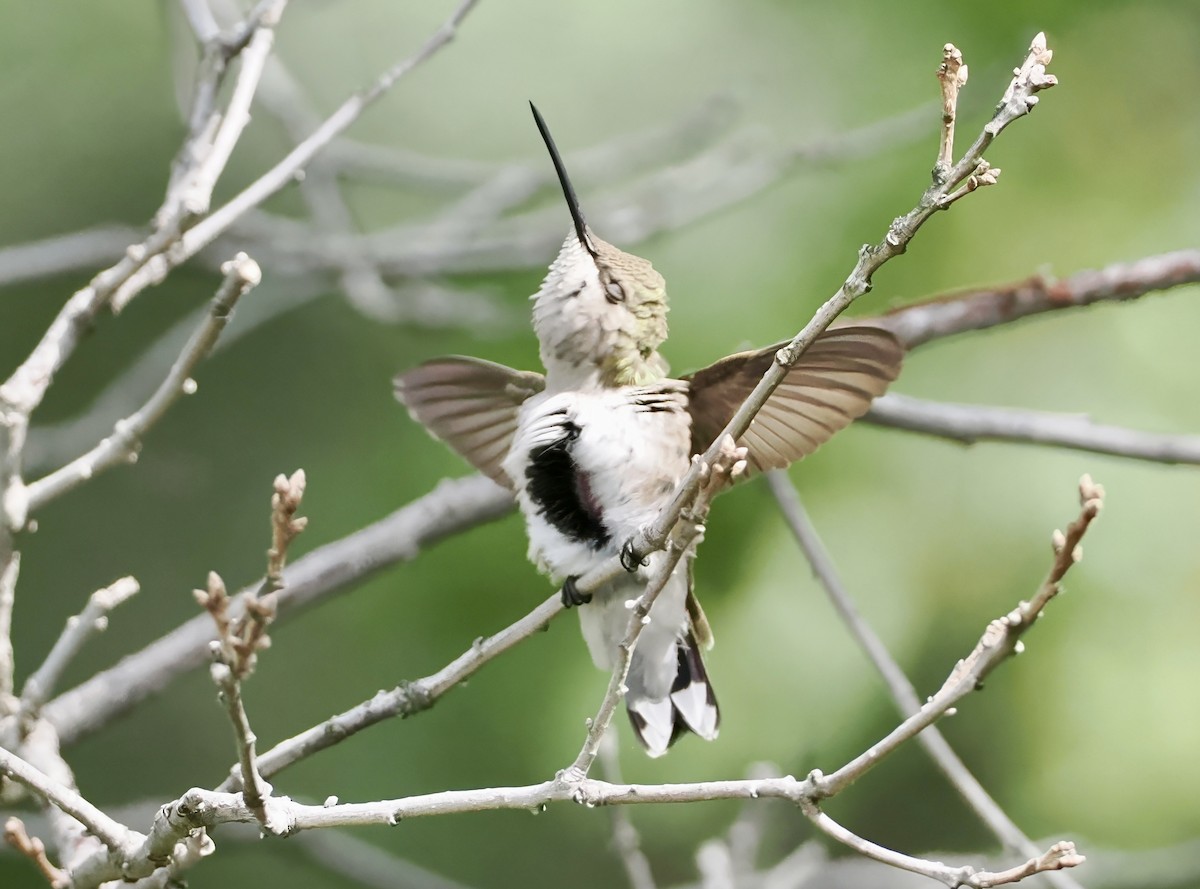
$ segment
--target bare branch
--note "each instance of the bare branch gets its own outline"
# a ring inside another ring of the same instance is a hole
[[[27,715],[35,715],[55,688],[65,668],[92,635],[106,629],[109,612],[137,593],[140,588],[137,580],[128,575],[93,593],[83,611],[67,620],[66,626],[43,663],[26,681],[21,694],[21,711]]]
[[[1169,464],[1200,464],[1200,436],[1159,434],[1095,423],[1086,416],[1002,407],[935,402],[892,393],[877,399],[864,419],[875,424],[944,438],[970,445],[983,441],[997,441],[1054,446]]]
[[[230,318],[237,301],[261,281],[261,273],[257,264],[242,252],[223,266],[225,279],[209,306],[208,312],[183,349],[165,378],[151,397],[136,413],[116,423],[112,434],[99,442],[96,446],[67,465],[28,485],[26,494],[28,511],[33,511],[111,467],[136,460],[141,439],[182,395],[194,392],[196,388],[192,375],[196,367],[211,351]]]
[[[776,356],[776,360],[737,411],[704,456],[710,462],[715,458],[723,438],[727,435],[738,441],[764,404],[807,348],[853,301],[870,289],[872,275],[889,260],[903,253],[922,225],[943,206],[941,200],[977,168],[984,152],[1003,129],[1030,111],[1037,102],[1036,92],[1056,82],[1045,74],[1044,66],[1051,57],[1040,32],[1034,39],[1023,65],[1016,73],[994,115],[961,159],[948,171],[944,182],[932,185],[909,212],[893,221],[883,239],[875,246],[864,246],[860,251],[857,263],[839,290],[820,307],[808,323]],[[633,553],[642,556],[663,546],[671,529],[699,482],[698,466],[693,467],[678,486],[671,502],[652,523],[644,528],[633,542]]]
[[[246,30],[249,36],[244,49],[239,51],[241,65],[231,96],[209,143],[200,153],[200,159],[188,173],[176,198],[184,216],[199,216],[208,212],[213,190],[250,118],[249,110],[267,59],[274,45],[274,29],[288,1],[275,0],[261,6],[268,13],[251,19]],[[128,300],[119,290],[113,300],[114,309],[119,310]]]
[[[961,292],[899,308],[871,320],[895,333],[909,349],[946,336],[1007,324],[1022,318],[1045,312],[1087,306],[1104,301],[1123,301],[1182,285],[1200,282],[1200,249],[1189,249],[1146,257],[1129,263],[1117,263],[1100,269],[1078,272],[1060,281],[1040,274],[1006,286]]]
[[[215,660],[210,669],[234,730],[243,798],[266,830],[277,833],[277,825],[270,821],[265,804],[273,789],[263,779],[257,762],[256,737],[251,728],[241,692],[241,685],[254,669],[258,652],[271,644],[266,630],[276,614],[276,593],[283,588],[283,573],[289,545],[306,527],[308,519],[296,516],[306,487],[304,470],[297,470],[290,478],[281,474],[274,480],[271,501],[272,544],[267,554],[267,572],[262,586],[256,593],[243,597],[244,613],[235,618],[229,615],[230,601],[223,582],[216,572],[210,572],[207,591],[195,590],[197,601],[213,616],[219,638],[209,646]]]
[[[180,0],[180,5],[187,22],[198,42],[202,45],[215,41],[220,37],[220,28],[206,0]]]
[[[631,889],[657,889],[649,860],[641,848],[640,837],[625,809],[621,807],[613,807],[611,817],[614,848],[625,870]],[[604,780],[616,784],[622,783],[619,754],[615,732],[608,732],[603,740],[599,752],[600,764]]]
[[[303,806],[281,797],[264,797],[257,808],[241,795],[195,790],[161,810],[140,850],[125,855],[116,871],[112,853],[95,853],[72,874],[81,889],[122,872],[127,877],[146,876],[165,859],[175,843],[195,829],[232,821],[260,820],[278,834],[311,828],[365,824],[396,824],[401,818],[496,809],[537,809],[551,802],[573,801],[588,805],[689,801],[728,798],[785,798],[797,803],[822,830],[876,858],[945,880],[949,886],[991,886],[1040,871],[1075,866],[1083,861],[1070,844],[1059,844],[1048,853],[1001,874],[981,873],[967,867],[956,869],[894,853],[854,836],[819,811],[818,802],[846,787],[907,739],[948,711],[956,701],[973,690],[1000,661],[1018,649],[1019,638],[1055,594],[1066,571],[1079,558],[1078,543],[1099,510],[1103,491],[1086,477],[1080,482],[1081,514],[1064,535],[1055,533],[1055,563],[1036,596],[999,621],[993,621],[972,654],[958,665],[940,691],[919,712],[862,755],[827,777],[815,770],[803,783],[791,777],[678,785],[624,786],[586,779],[592,734],[574,765],[551,781],[525,787],[451,791],[373,803]],[[604,725],[605,708],[620,697],[611,687],[592,726]],[[632,648],[641,622],[634,619],[627,640]],[[623,680],[624,670],[619,666],[614,672],[614,683]],[[711,481],[700,495],[711,497]]]
[[[213,680],[219,691],[219,695],[226,708],[234,733],[235,744],[238,754],[241,776],[243,798],[265,829],[272,833],[280,833],[282,829],[271,820],[265,804],[272,792],[271,786],[264,781],[257,768],[256,751],[256,736],[251,728],[241,693],[241,683],[229,665],[222,663],[213,663],[211,670]]]
[[[812,803],[801,801],[801,807],[817,827],[828,835],[865,856],[895,867],[935,879],[954,889],[961,887],[980,889],[1013,882],[1038,873],[1078,866],[1086,859],[1077,853],[1072,842],[1058,842],[1046,852],[1020,866],[1001,873],[978,871],[972,866],[951,867],[940,862],[921,859],[893,851],[856,835],[829,817]]]
[[[602,197],[589,207],[589,217],[614,240],[634,244],[662,231],[677,228],[751,196],[803,164],[838,163],[869,156],[915,137],[918,126],[927,129],[930,108],[923,106],[853,130],[809,140],[798,146],[781,146],[760,130],[741,130],[687,160],[650,174],[618,194]],[[413,277],[525,268],[542,263],[561,241],[561,222],[557,208],[545,208],[500,218],[488,230],[467,238],[450,237],[426,221],[394,226],[363,236],[364,248],[386,275]],[[284,227],[256,227],[254,249],[264,257],[271,256],[297,270],[324,271],[341,269],[346,250],[358,248],[339,237],[328,238],[302,225],[289,224]],[[523,182],[527,167],[501,168],[475,197],[489,213],[513,197],[529,181],[548,181],[542,169]],[[573,154],[571,168],[582,180],[594,163],[593,181],[616,174],[617,159],[605,157],[609,149],[603,145]],[[235,228],[239,234],[250,235],[244,218]],[[628,144],[633,135],[613,144]]]
[[[106,815],[73,790],[55,781],[23,759],[10,751],[0,748],[0,773],[24,786],[82,824],[112,852],[119,855],[126,854],[132,833],[126,828]]]
[[[922,702],[915,689],[877,634],[862,616],[843,583],[830,556],[787,474],[776,470],[767,474],[767,483],[781,510],[792,533],[835,610],[885,681],[892,699],[902,717],[910,717],[921,712]],[[1038,848],[1008,816],[968,769],[936,726],[930,725],[915,738],[976,815],[1007,848],[1018,854],[1033,856],[1038,854]],[[1064,873],[1051,877],[1052,882],[1063,889],[1080,889],[1077,883]]]
[[[273,167],[228,202],[191,227],[178,241],[169,254],[157,255],[126,282],[123,291],[127,300],[147,286],[160,280],[174,267],[204,248],[246,213],[288,184],[311,162],[315,155],[356,121],[367,107],[376,101],[398,81],[434,55],[454,37],[461,22],[479,0],[463,0],[455,11],[416,53],[388,69],[366,90],[350,97],[309,136]]]
[[[214,660],[209,670],[233,728],[244,798],[265,828],[274,832],[274,825],[268,822],[264,802],[271,792],[258,770],[256,754],[256,737],[251,728],[241,692],[241,682],[252,670],[258,650],[267,647],[269,640],[265,630],[273,614],[273,608],[264,606],[256,594],[245,598],[245,612],[236,619],[229,615],[230,601],[223,581],[216,572],[209,572],[207,590],[195,590],[196,599],[210,614],[217,629],[218,638],[209,647]]]
[[[169,248],[173,249],[190,217],[181,198],[189,172],[204,164],[203,181],[214,180],[221,170],[216,168],[217,160],[223,166],[228,154],[213,159],[206,151],[190,152],[188,165],[176,168],[182,174],[168,186],[167,195],[156,217],[158,221],[154,231],[141,242],[129,247],[120,261],[94,277],[88,285],[74,294],[59,313],[29,356],[0,388],[0,432],[7,432],[8,444],[0,452],[9,452],[9,472],[19,472],[20,452],[30,415],[41,402],[56,373],[70,356],[97,313],[121,290],[125,303],[132,295],[128,286],[131,278],[138,274],[150,261]],[[24,523],[24,502],[8,504],[10,526],[19,527]],[[271,17],[262,17],[256,27],[267,30],[275,25]],[[196,190],[191,190],[192,205],[202,195]],[[226,132],[241,128],[235,120]],[[6,498],[12,499],[14,487],[10,485]],[[276,0],[275,7],[281,9],[283,0]],[[261,51],[269,50],[269,42]]]
[[[112,431],[113,419],[135,412],[162,382],[194,331],[205,323],[210,307],[201,305],[174,324],[155,342],[114,378],[80,414],[60,422],[38,425],[31,429],[25,451],[26,466],[31,470],[64,463]],[[268,323],[310,302],[327,292],[325,283],[316,276],[283,280],[273,276],[260,285],[258,298],[237,304],[237,324],[228,325],[216,342],[210,356],[217,353]]]
[[[958,663],[937,693],[928,699],[915,714],[909,717],[886,737],[833,774],[815,778],[823,792],[836,793],[864,775],[888,753],[933,723],[964,697],[980,687],[988,674],[1010,656],[1022,650],[1021,636],[1029,629],[1051,599],[1059,592],[1061,579],[1073,564],[1081,558],[1080,542],[1091,522],[1099,513],[1103,500],[1103,489],[1085,475],[1079,482],[1080,512],[1065,534],[1056,530],[1053,536],[1054,560],[1050,571],[1035,595],[1002,617],[992,621],[969,656]]]
[[[14,686],[14,654],[11,638],[12,613],[15,601],[15,589],[19,575],[20,561],[20,552],[12,548],[11,535],[0,527],[0,717],[16,709],[17,703],[13,696]]]
[[[285,588],[277,593],[278,618],[282,618],[394,563],[413,559],[425,549],[447,537],[509,513],[513,507],[511,494],[480,475],[441,483],[433,491],[371,525],[304,555],[284,571]],[[208,662],[208,644],[213,638],[212,620],[201,614],[107,670],[98,673],[75,688],[58,696],[43,709],[44,716],[55,725],[66,744],[96,729],[168,685],[176,677]],[[236,615],[242,607],[239,596],[231,608]]]
[[[345,831],[318,831],[300,834],[296,838],[304,852],[331,872],[358,885],[383,889],[468,889],[464,884],[432,872]]]
[[[437,673],[411,682],[404,682],[389,691],[381,691],[368,700],[276,745],[259,757],[259,765],[263,775],[270,777],[287,767],[333,745],[374,724],[395,717],[405,718],[428,709],[443,695],[464,682],[491,660],[543,629],[563,608],[560,595],[556,593],[528,614],[494,635],[476,640],[469,649]],[[239,789],[240,779],[236,767],[219,789],[225,791]]]
[[[0,247],[0,286],[4,286],[94,267],[103,263],[110,263],[122,255],[129,244],[138,242],[144,234],[141,229],[124,226],[106,225],[17,245]]]
[[[278,57],[269,60],[257,97],[258,102],[283,124],[293,142],[298,144],[320,125],[322,119],[311,106],[298,83]],[[357,241],[351,241],[356,247],[346,252],[338,280],[349,302],[369,317],[379,320],[393,320],[397,308],[397,296],[383,280],[367,250]],[[316,230],[327,234],[348,235],[356,231],[352,214],[342,195],[335,171],[328,164],[313,164],[299,183],[300,193],[309,208]],[[223,6],[232,9],[232,3],[225,2]]]

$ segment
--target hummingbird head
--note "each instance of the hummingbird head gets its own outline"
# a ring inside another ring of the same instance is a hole
[[[553,385],[576,386],[592,382],[607,386],[641,385],[665,377],[668,367],[656,350],[667,337],[667,297],[664,279],[647,260],[625,252],[597,237],[588,227],[559,154],[542,117],[531,103],[534,118],[549,152],[574,224],[538,292],[534,296],[533,320],[548,381]]]

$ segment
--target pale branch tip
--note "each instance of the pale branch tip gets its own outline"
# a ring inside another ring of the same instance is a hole
[[[934,185],[942,183],[953,162],[954,132],[959,91],[968,81],[968,66],[964,63],[961,51],[954,44],[948,43],[943,47],[943,60],[937,71],[942,93],[942,129],[938,155],[933,171]]]
[[[23,717],[27,719],[36,716],[57,685],[62,673],[91,636],[107,629],[109,612],[139,592],[140,586],[134,577],[126,576],[92,593],[82,612],[68,619],[66,625],[43,662],[28,678],[21,693],[20,710]]]
[[[4,840],[17,851],[32,861],[52,889],[70,889],[70,877],[50,861],[44,843],[39,839],[29,835],[22,820],[14,816],[7,819],[4,826]]]
[[[282,587],[282,575],[286,562],[288,546],[307,526],[307,518],[294,515],[300,507],[306,487],[306,475],[303,469],[298,469],[289,477],[280,473],[274,480],[271,508],[272,544],[268,552],[268,562],[263,594],[273,592]]]
[[[849,631],[884,679],[897,709],[902,717],[910,717],[921,711],[923,703],[916,690],[899,665],[854,603],[793,484],[784,471],[772,471],[765,477],[789,528],[810,565],[816,578]],[[1027,837],[983,787],[951,747],[936,725],[929,725],[915,737],[918,742],[980,820],[1010,852],[1031,857],[1041,854],[1039,848]],[[1067,875],[1053,875],[1049,881],[1058,889],[1082,889]]]
[[[156,254],[155,261],[137,269],[123,284],[123,293],[131,298],[147,286],[160,280],[172,268],[190,258],[275,193],[295,181],[313,159],[357,120],[365,110],[403,78],[427,61],[452,40],[463,21],[479,0],[464,0],[416,52],[398,62],[378,76],[366,89],[350,96],[307,137],[282,159],[223,205],[210,212],[172,241],[172,250]]]
[[[107,815],[84,798],[74,789],[55,780],[20,756],[0,747],[0,774],[17,782],[81,824],[106,847],[107,851],[117,855],[124,855],[134,834],[127,828]]]
[[[760,382],[743,402],[703,456],[708,463],[715,460],[726,435],[739,440],[769,398],[804,352],[852,302],[870,290],[872,276],[889,260],[903,253],[922,225],[942,207],[941,200],[980,167],[984,152],[1001,130],[1027,112],[1030,106],[1022,102],[1002,101],[992,118],[964,155],[947,173],[944,180],[927,189],[916,206],[890,224],[882,240],[876,246],[864,245],[853,268],[838,291],[821,306],[806,325],[779,351]],[[666,546],[671,530],[700,483],[700,464],[694,464],[677,486],[667,506],[628,545],[637,560]],[[1036,90],[1051,85],[1044,73],[1044,64],[1050,60],[1043,35],[1038,35],[1026,61],[1006,90],[1005,96],[1010,99],[1023,99]],[[1035,57],[1043,62],[1030,62]]]
[[[90,480],[99,473],[120,464],[134,462],[143,438],[179,398],[196,390],[193,374],[200,362],[210,354],[228,323],[235,305],[261,278],[257,264],[241,252],[223,267],[224,278],[204,315],[188,339],[163,380],[144,404],[132,414],[117,421],[111,433],[83,455],[23,488],[23,510],[28,515],[59,496]]]

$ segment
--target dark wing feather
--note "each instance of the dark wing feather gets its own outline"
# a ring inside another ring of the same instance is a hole
[[[812,453],[831,436],[867,411],[872,399],[882,394],[899,373],[905,349],[894,335],[880,327],[848,326],[825,331],[804,354],[761,409],[738,444],[748,447],[749,469],[759,471],[781,468]],[[692,417],[692,453],[703,453],[722,430],[771,365],[783,342],[760,350],[735,354],[685,378],[689,383],[689,407]]]
[[[432,360],[394,378],[396,398],[406,407],[413,418],[479,470],[510,490],[514,486],[500,466],[509,449],[517,426],[519,409],[524,400],[544,389],[544,378],[538,373],[516,371],[499,364],[466,357],[451,356]]]

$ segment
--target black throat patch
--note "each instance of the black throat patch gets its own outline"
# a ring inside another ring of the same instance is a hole
[[[594,549],[600,549],[610,543],[610,536],[603,524],[601,513],[593,495],[587,476],[579,470],[571,454],[571,447],[580,434],[580,427],[565,419],[561,425],[563,435],[551,443],[534,448],[529,453],[529,463],[525,472],[527,493],[539,511],[554,528],[573,540],[586,542]]]

